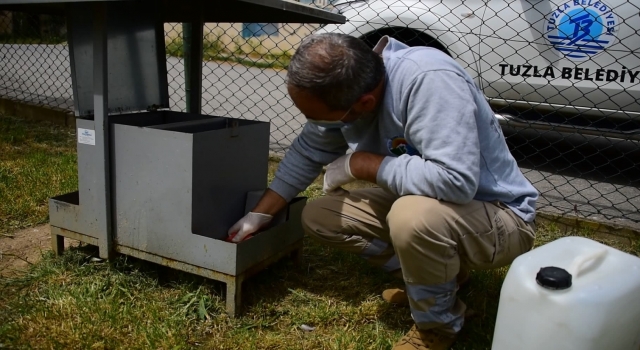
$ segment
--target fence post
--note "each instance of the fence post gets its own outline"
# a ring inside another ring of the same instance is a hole
[[[185,78],[186,111],[189,113],[201,113],[202,81],[203,38],[204,40],[203,26],[204,24],[201,17],[195,17],[191,22],[183,23],[183,38]]]
[[[182,23],[183,41],[183,56],[185,80],[186,111],[187,113],[191,113],[191,52],[191,48],[192,28],[191,23],[186,23]]]

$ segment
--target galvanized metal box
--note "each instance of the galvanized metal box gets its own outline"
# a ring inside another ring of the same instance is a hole
[[[135,248],[150,233],[154,234],[153,244],[165,246],[180,238],[174,233],[183,232],[219,239],[224,238],[229,227],[244,214],[246,193],[266,189],[268,169],[269,123],[264,122],[167,111],[112,115],[110,126],[112,196],[114,219],[114,234],[120,244],[127,244]],[[103,192],[95,186],[97,163],[102,161],[95,146],[86,142],[77,142],[79,192],[52,198],[50,202],[51,224],[63,228],[97,238],[99,231],[94,219],[101,208]],[[78,130],[96,130],[93,120],[77,119]]]
[[[171,258],[191,252],[177,250],[185,241],[180,232],[220,239],[227,237],[227,231],[244,213],[247,193],[266,189],[268,172],[269,123],[232,118],[206,117],[175,112],[161,112],[129,114],[116,117],[111,125],[111,145],[115,234],[120,244],[160,253]]]
[[[227,282],[227,311],[234,316],[240,303],[240,287],[244,279],[285,255],[300,252],[304,235],[300,220],[306,201],[304,197],[295,198],[273,221],[271,225],[250,239],[237,244],[225,241],[228,229],[252,208],[266,188],[268,179],[269,123],[239,119],[166,111],[159,111],[110,116],[110,140],[112,237],[115,250],[121,253],[222,281]],[[95,182],[98,162],[104,161],[89,139],[78,139],[79,191],[55,197],[50,200],[50,219],[53,235],[57,237],[65,236],[98,245],[101,239],[96,222],[104,192]],[[78,118],[77,125],[82,130],[95,130],[94,120]]]

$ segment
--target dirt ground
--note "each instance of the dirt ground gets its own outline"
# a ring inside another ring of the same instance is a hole
[[[4,235],[0,236],[0,277],[9,277],[17,275],[24,271],[32,264],[40,260],[43,253],[51,249],[51,243],[50,228],[48,224],[17,231],[9,235]],[[65,247],[76,246],[79,242],[65,238]]]

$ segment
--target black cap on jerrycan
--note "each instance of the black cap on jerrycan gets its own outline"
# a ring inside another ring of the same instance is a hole
[[[539,270],[536,276],[536,282],[544,288],[554,290],[562,290],[570,288],[572,284],[572,276],[569,272],[564,269],[556,267],[544,267]]]

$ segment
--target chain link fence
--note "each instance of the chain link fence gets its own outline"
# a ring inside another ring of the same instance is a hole
[[[360,37],[372,47],[386,34],[412,46],[431,46],[450,54],[473,77],[486,96],[500,121],[509,147],[525,174],[542,194],[538,207],[542,211],[639,224],[640,220],[640,146],[640,4],[632,0],[518,1],[345,1],[310,4],[340,12],[349,20],[343,25],[317,25],[274,23],[207,23],[204,28],[202,113],[271,121],[271,150],[281,156],[302,128],[305,120],[288,97],[284,83],[287,65],[301,39],[313,32],[338,32]],[[64,18],[31,15],[17,12],[0,12],[0,99],[32,104],[68,111],[73,111],[73,97]],[[184,58],[189,30],[180,23],[165,23],[165,34],[171,110],[186,111],[187,101]]]

